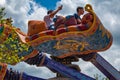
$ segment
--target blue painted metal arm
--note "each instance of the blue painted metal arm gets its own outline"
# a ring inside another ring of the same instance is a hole
[[[52,69],[53,69],[62,74],[68,77],[73,79],[74,80],[95,80],[95,79],[86,75],[82,73],[77,71],[77,70],[72,69],[62,64],[52,60],[47,57],[45,57],[44,65],[49,68]]]
[[[111,80],[120,80],[120,72],[116,70],[113,66],[106,61],[103,57],[96,53],[93,59],[91,59],[92,64],[94,64],[105,76]]]
[[[45,79],[40,78],[32,76],[31,76],[23,72],[24,73],[17,72],[12,70],[12,67],[11,69],[6,71],[6,76],[5,74],[4,80],[47,80]],[[1,79],[0,78],[0,80],[1,80]]]
[[[43,55],[42,52],[40,54],[39,52],[37,56],[36,54],[36,56],[25,61],[26,62],[29,64],[34,65],[40,66],[41,62],[42,64],[43,65],[49,68],[50,69],[54,70],[67,77],[71,78],[73,80],[96,80],[92,78],[76,70],[70,68],[64,65],[53,60],[52,60],[46,56]]]

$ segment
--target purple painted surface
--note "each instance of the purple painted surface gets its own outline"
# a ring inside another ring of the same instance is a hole
[[[110,64],[101,56],[98,54],[96,54],[96,58],[92,59],[91,62],[102,72],[105,76],[111,80],[120,80],[120,73]]]
[[[62,64],[52,60],[47,57],[46,56],[44,64],[49,68],[53,69],[62,74],[62,75],[66,75],[64,76],[69,77],[73,79],[74,80],[95,80],[95,79],[84,74],[76,70],[70,68]]]

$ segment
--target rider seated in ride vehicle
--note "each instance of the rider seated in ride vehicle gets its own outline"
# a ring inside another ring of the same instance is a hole
[[[77,13],[73,15],[69,15],[65,17],[61,16],[55,16],[57,17],[53,19],[55,27],[56,27],[55,30],[50,30],[45,26],[47,26],[45,22],[43,21],[32,20],[28,22],[28,35],[31,41],[32,40],[33,40],[39,37],[50,35],[54,36],[65,32],[78,31],[83,31],[89,29],[93,22],[93,15],[90,13],[85,14],[82,19],[80,17],[79,15],[81,15],[84,13],[83,8],[79,7],[77,9]],[[78,21],[79,21],[81,22],[79,23]],[[77,20],[79,19],[80,19],[81,20]],[[77,14],[78,16],[76,16]],[[79,16],[79,18],[78,17]]]
[[[77,11],[78,12],[73,15],[67,15],[66,17],[60,16],[58,16],[52,20],[54,21],[56,28],[56,30],[60,28],[68,28],[68,31],[76,31],[78,28],[79,31],[83,31],[89,29],[93,22],[93,15],[90,13],[85,14],[82,19],[81,17],[80,19],[80,16],[84,14],[84,10],[83,7],[79,7],[76,9]],[[74,29],[75,28],[77,29]]]

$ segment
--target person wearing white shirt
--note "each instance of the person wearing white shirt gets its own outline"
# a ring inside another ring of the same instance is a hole
[[[52,20],[57,12],[61,10],[63,6],[61,5],[62,6],[57,6],[59,7],[55,10],[50,10],[48,11],[46,16],[44,16],[44,20],[46,24],[48,29],[51,30],[55,30],[55,28],[53,20]]]

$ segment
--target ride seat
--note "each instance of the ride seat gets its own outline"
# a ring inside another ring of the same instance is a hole
[[[48,30],[47,29],[46,25],[44,21],[31,20],[28,22],[28,31],[27,35],[30,36],[35,35],[33,34],[38,34],[40,32]]]

